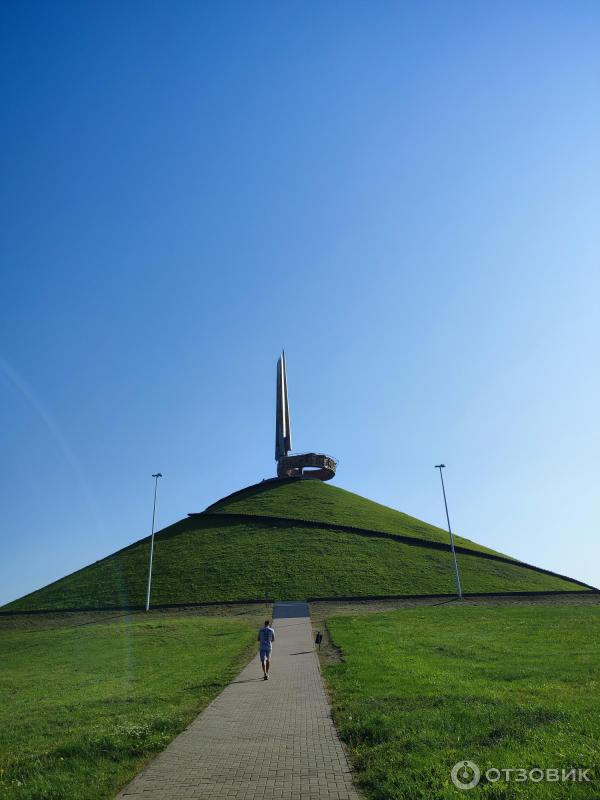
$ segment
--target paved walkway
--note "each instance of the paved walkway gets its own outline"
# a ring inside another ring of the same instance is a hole
[[[358,800],[359,796],[353,785],[347,759],[331,719],[329,706],[313,645],[307,603],[281,603],[276,605],[274,626],[276,635],[270,681],[263,681],[258,657],[254,658],[233,682],[136,778],[119,794],[117,800],[182,800],[192,798],[243,800],[318,800]]]

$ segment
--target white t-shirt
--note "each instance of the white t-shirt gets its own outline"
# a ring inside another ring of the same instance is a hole
[[[270,627],[263,626],[259,631],[259,640],[261,649],[271,649],[275,637],[274,634],[274,629]]]

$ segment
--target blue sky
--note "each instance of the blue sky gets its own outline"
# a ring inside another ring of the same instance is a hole
[[[451,518],[457,532],[516,557],[600,585],[598,425],[600,274],[600,9],[595,2],[484,3],[5,3],[1,11],[1,183],[0,402],[4,432],[0,476],[0,602],[8,601],[114,551],[150,531],[153,471],[160,470],[159,527],[273,473],[275,361],[286,346],[295,449],[327,451],[341,460],[335,484],[441,525],[445,521],[436,463],[444,460]]]

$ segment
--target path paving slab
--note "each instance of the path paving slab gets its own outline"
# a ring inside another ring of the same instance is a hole
[[[275,610],[275,640],[270,679],[264,682],[257,655],[251,662],[200,715],[117,796],[117,800],[184,800],[205,798],[235,800],[359,800],[360,796],[353,784],[348,760],[331,718],[331,713],[313,644],[307,603],[277,603]]]

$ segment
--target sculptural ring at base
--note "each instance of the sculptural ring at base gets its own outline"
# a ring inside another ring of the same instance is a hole
[[[282,457],[278,461],[277,474],[279,478],[298,477],[308,478],[326,481],[334,477],[337,466],[336,460],[329,456],[323,454],[311,453],[294,455]]]

